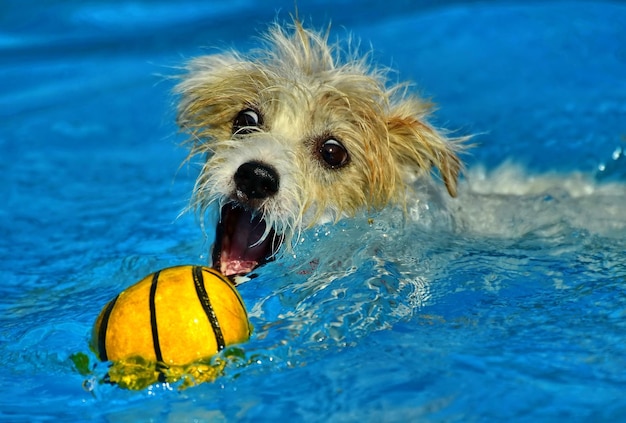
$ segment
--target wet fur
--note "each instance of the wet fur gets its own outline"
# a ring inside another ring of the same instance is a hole
[[[307,30],[297,21],[291,26],[274,25],[267,34],[265,48],[244,55],[234,52],[199,57],[190,61],[176,91],[179,95],[178,124],[190,137],[190,156],[207,156],[195,186],[192,207],[202,212],[213,203],[222,204],[232,200],[234,189],[233,174],[240,165],[248,160],[259,160],[270,164],[280,173],[280,189],[277,194],[252,205],[276,231],[289,240],[302,229],[355,214],[360,208],[379,209],[391,203],[403,205],[415,179],[430,174],[431,167],[437,167],[449,194],[455,197],[461,164],[458,156],[463,139],[449,139],[426,122],[430,105],[407,92],[407,84],[388,84],[386,72],[371,66],[367,58],[329,42],[329,33]],[[316,147],[320,139],[331,136],[341,141],[349,152],[350,162],[342,168],[330,169],[316,157]],[[264,125],[245,136],[233,135],[233,121],[239,112],[250,106],[264,115]]]

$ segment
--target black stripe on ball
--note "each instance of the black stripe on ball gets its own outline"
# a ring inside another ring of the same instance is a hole
[[[108,361],[108,355],[106,349],[106,337],[109,319],[112,311],[119,296],[118,294],[112,301],[110,301],[107,305],[103,313],[102,319],[100,325],[98,329],[98,342],[97,347],[100,360],[104,361]]]
[[[193,266],[192,270],[194,283],[198,298],[211,325],[216,339],[218,353],[225,348],[225,343],[219,322],[212,306],[204,284],[203,272],[203,268],[199,266]]]
[[[152,334],[153,344],[157,363],[158,362],[162,362],[163,360],[162,354],[159,341],[158,329],[157,325],[156,310],[155,298],[158,281],[160,275],[160,271],[157,271],[153,276],[151,285],[149,298],[150,318]]]
[[[233,292],[238,301],[238,302],[243,310],[246,311],[246,309],[245,305],[242,301],[241,297],[237,293],[235,286],[229,279],[224,277],[223,275],[211,268],[205,267],[204,266],[203,270],[214,275],[215,276],[226,282],[227,284]]]

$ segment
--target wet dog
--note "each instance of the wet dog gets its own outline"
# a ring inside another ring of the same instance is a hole
[[[329,33],[306,29],[297,21],[288,27],[276,25],[267,32],[265,48],[245,55],[233,52],[198,57],[190,61],[176,91],[179,95],[178,124],[190,137],[190,158],[200,154],[205,161],[195,186],[192,206],[203,214],[214,203],[220,214],[212,254],[213,266],[229,276],[243,275],[272,259],[282,250],[293,248],[302,230],[353,215],[361,209],[379,209],[390,204],[403,204],[417,177],[430,177],[432,166],[436,167],[450,195],[456,196],[457,180],[461,165],[458,155],[463,139],[451,139],[427,123],[429,104],[407,93],[407,84],[388,84],[386,72],[371,65],[367,58],[329,42]]]

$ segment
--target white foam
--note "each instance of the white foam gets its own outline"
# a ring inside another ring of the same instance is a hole
[[[593,234],[609,237],[624,237],[626,233],[626,183],[610,182],[597,183],[591,175],[575,172],[566,174],[558,173],[534,174],[515,164],[507,163],[489,172],[481,167],[472,168],[461,185],[458,198],[446,202],[457,228],[470,232],[492,236],[515,237],[550,226],[563,225],[572,230],[583,230]]]

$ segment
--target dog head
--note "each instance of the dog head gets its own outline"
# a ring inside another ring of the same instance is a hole
[[[302,229],[355,214],[362,208],[379,209],[390,203],[403,203],[411,181],[437,167],[449,193],[454,196],[460,164],[457,154],[459,142],[448,139],[424,121],[430,107],[417,98],[406,94],[406,84],[388,86],[383,72],[370,66],[367,60],[328,43],[328,34],[307,30],[297,21],[290,29],[275,25],[268,33],[266,48],[243,56],[235,52],[200,57],[188,62],[187,72],[175,89],[180,96],[177,124],[191,136],[191,156],[201,155],[205,160],[195,186],[192,205],[203,214],[210,204],[218,204],[220,215],[213,252],[213,266],[230,276],[246,273],[273,258],[283,244],[289,250]]]

